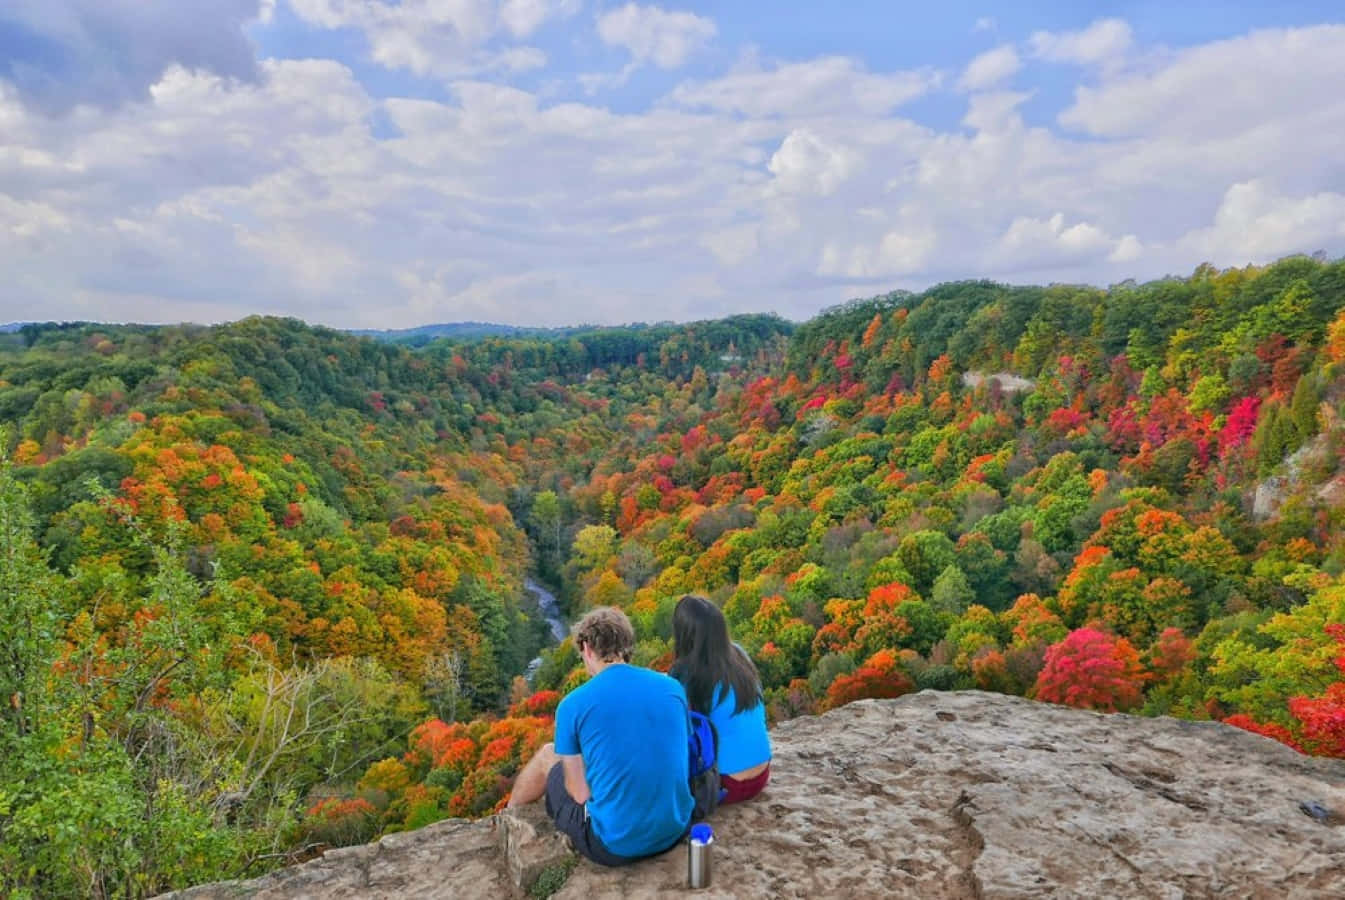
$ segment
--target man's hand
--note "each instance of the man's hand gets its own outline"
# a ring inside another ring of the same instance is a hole
[[[581,805],[585,804],[591,796],[591,791],[586,779],[586,772],[582,755],[560,755],[564,783],[568,793],[575,802]]]

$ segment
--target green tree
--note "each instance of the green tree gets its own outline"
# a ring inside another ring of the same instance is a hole
[[[4,700],[0,713],[13,735],[23,737],[34,724],[32,718],[41,708],[45,674],[52,661],[57,619],[56,580],[48,568],[44,553],[33,539],[33,521],[25,488],[14,477],[12,465],[4,453],[5,438],[0,434],[0,700]]]
[[[612,527],[604,525],[589,525],[580,530],[574,540],[572,547],[575,561],[582,571],[589,572],[606,565],[613,553],[616,545],[617,533]]]
[[[1230,391],[1222,375],[1216,372],[1200,377],[1191,389],[1188,406],[1192,412],[1213,411],[1218,411],[1230,396]]]
[[[0,891],[14,897],[73,896],[139,896],[233,874],[241,850],[234,833],[216,826],[200,796],[201,772],[185,762],[193,756],[177,721],[155,702],[175,670],[192,668],[205,645],[186,636],[195,626],[172,617],[197,618],[187,608],[197,591],[184,571],[160,554],[161,569],[150,580],[148,607],[160,614],[130,628],[126,647],[96,654],[86,615],[70,628],[80,648],[62,662],[82,677],[67,679],[52,673],[57,582],[31,539],[31,515],[6,459],[0,460],[0,653],[0,674],[7,700],[0,737]]]
[[[1299,445],[1299,433],[1291,414],[1278,402],[1271,401],[1263,405],[1259,424],[1251,442],[1257,463],[1258,474],[1266,476],[1284,462],[1287,455]]]
[[[540,492],[534,497],[530,513],[530,521],[536,529],[540,540],[550,545],[552,552],[559,554],[561,547],[561,535],[562,519],[559,501],[555,492],[549,490]]]
[[[959,616],[966,611],[969,605],[976,601],[976,595],[962,570],[957,565],[948,565],[934,582],[930,597],[930,606],[938,612],[955,616]]]
[[[913,588],[923,595],[927,594],[938,575],[956,560],[955,545],[944,533],[931,530],[922,530],[911,534],[902,539],[897,551],[898,560],[914,580]]]
[[[1292,396],[1290,407],[1290,413],[1299,441],[1306,441],[1318,432],[1318,408],[1321,401],[1321,392],[1316,378],[1310,373],[1299,378]]]

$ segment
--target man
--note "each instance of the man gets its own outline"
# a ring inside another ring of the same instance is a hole
[[[688,709],[684,688],[671,677],[629,664],[635,633],[624,613],[614,608],[597,608],[586,615],[574,629],[574,642],[591,680],[563,698],[556,711],[554,744],[545,744],[517,776],[509,806],[519,806],[545,796],[546,809],[560,831],[569,836],[577,851],[600,865],[617,866],[663,852],[679,842],[689,826],[694,804],[688,786]]]

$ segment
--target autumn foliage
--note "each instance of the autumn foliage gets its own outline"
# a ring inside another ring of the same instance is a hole
[[[0,539],[25,543],[0,576],[0,696],[6,766],[0,780],[0,866],[33,895],[81,895],[65,846],[88,848],[90,878],[128,896],[239,873],[254,849],[341,842],[499,808],[524,760],[550,737],[556,703],[586,677],[569,641],[552,647],[525,580],[546,584],[569,622],[595,603],[624,607],[637,629],[636,665],[667,667],[676,599],[691,591],[713,598],[759,672],[773,719],[924,689],[982,688],[1097,709],[1228,720],[1316,753],[1342,755],[1341,622],[1345,621],[1345,382],[1345,263],[1298,258],[1108,288],[962,282],[842,303],[799,325],[755,314],[708,322],[384,342],[264,317],[211,328],[34,324],[0,340],[0,505],[28,511]],[[119,799],[76,812],[47,798],[77,794]],[[185,869],[156,868],[161,846],[181,846]],[[290,708],[318,725],[287,733],[277,714]],[[50,831],[23,837],[16,823],[49,821]]]
[[[1044,666],[1033,688],[1033,696],[1042,701],[1111,712],[1133,709],[1142,703],[1144,676],[1137,651],[1128,641],[1094,628],[1080,628],[1070,633],[1064,640],[1048,649]]]
[[[1293,728],[1276,723],[1262,723],[1245,714],[1238,714],[1224,719],[1228,723],[1276,739],[1302,752],[1345,759],[1345,678],[1329,685],[1320,696],[1296,696],[1288,699],[1288,709],[1295,723]],[[1345,676],[1345,624],[1333,623],[1325,626],[1325,630],[1340,652],[1332,661],[1341,674]]]
[[[834,708],[856,700],[865,699],[898,697],[910,692],[914,686],[912,681],[899,667],[895,654],[890,650],[882,650],[870,657],[853,673],[838,677],[827,689],[825,708]]]

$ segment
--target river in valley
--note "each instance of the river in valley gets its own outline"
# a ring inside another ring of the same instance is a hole
[[[554,642],[559,643],[569,634],[566,624],[561,616],[557,598],[546,588],[531,578],[525,578],[524,588],[535,598],[539,611],[548,623]],[[529,663],[525,675],[530,684],[543,659],[538,656]]]

